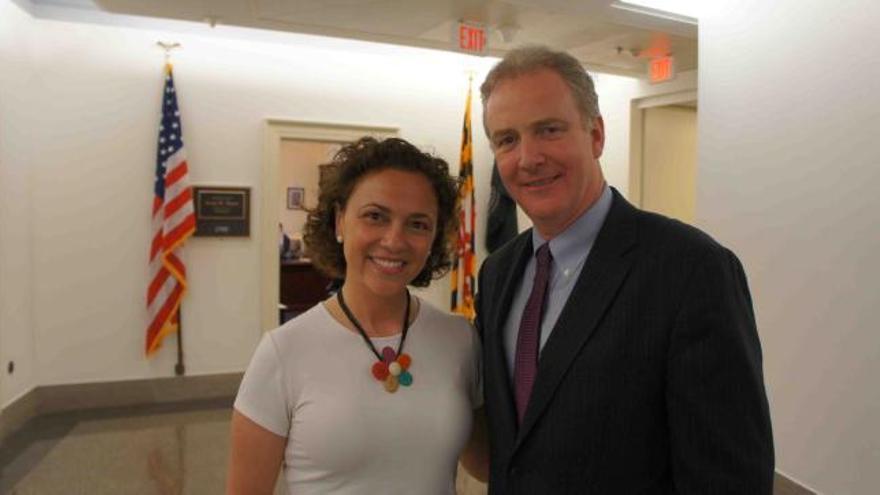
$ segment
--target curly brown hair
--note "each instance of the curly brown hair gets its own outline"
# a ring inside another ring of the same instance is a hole
[[[398,138],[388,138],[381,141],[371,137],[364,137],[341,148],[334,156],[331,162],[322,167],[318,205],[308,211],[303,240],[313,262],[318,269],[330,276],[340,279],[345,277],[346,265],[342,245],[336,241],[336,210],[344,208],[357,183],[366,175],[386,169],[394,169],[424,174],[432,186],[438,201],[438,214],[436,235],[431,247],[431,252],[423,268],[410,284],[417,287],[427,287],[431,280],[442,277],[451,267],[455,236],[458,230],[460,208],[458,201],[459,180],[449,174],[449,166],[443,159],[421,152],[418,148],[406,141]]]

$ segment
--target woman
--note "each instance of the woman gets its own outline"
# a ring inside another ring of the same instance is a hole
[[[453,494],[457,458],[468,443],[461,461],[476,477],[485,479],[484,441],[471,437],[474,410],[482,405],[478,338],[466,320],[435,309],[409,293],[407,285],[423,287],[450,268],[450,240],[457,230],[457,184],[444,160],[425,154],[403,140],[364,138],[339,150],[322,180],[318,206],[309,213],[303,238],[315,264],[329,275],[345,279],[338,294],[264,336],[242,381],[232,418],[232,443],[228,490],[229,494],[271,494],[282,460],[289,493],[388,494]]]

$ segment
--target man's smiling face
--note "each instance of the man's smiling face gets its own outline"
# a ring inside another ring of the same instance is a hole
[[[486,126],[502,180],[512,196],[532,220],[541,236],[548,240],[562,232],[596,201],[601,194],[604,182],[598,160],[602,153],[604,142],[604,125],[600,116],[588,123],[582,118],[570,89],[558,74],[548,69],[540,69],[509,79],[501,80],[493,89],[486,103]]]

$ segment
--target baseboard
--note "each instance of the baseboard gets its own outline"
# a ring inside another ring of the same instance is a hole
[[[38,415],[38,404],[37,395],[35,389],[32,389],[22,394],[17,398],[12,400],[7,406],[0,411],[0,442],[1,444],[8,434],[18,429],[32,418]]]
[[[817,492],[808,488],[800,482],[785,474],[777,470],[775,473],[774,486],[774,495],[822,495]]]
[[[144,405],[169,404],[214,399],[233,399],[236,395],[243,373],[226,373],[224,374],[147,379],[92,383],[42,386],[34,388],[9,404],[0,414],[0,443],[9,434],[22,426],[28,421],[38,416],[74,411]]]

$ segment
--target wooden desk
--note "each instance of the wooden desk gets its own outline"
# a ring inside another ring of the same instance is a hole
[[[280,275],[280,302],[288,307],[280,319],[285,320],[284,316],[291,317],[303,312],[328,297],[327,287],[332,280],[320,272],[307,260],[281,260]]]

